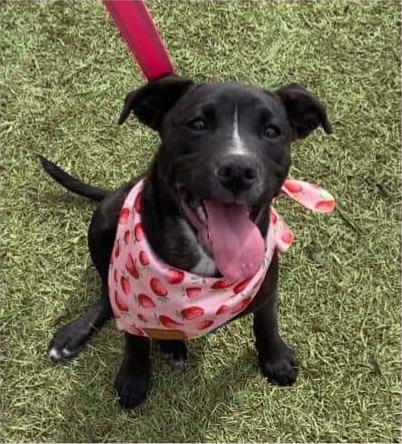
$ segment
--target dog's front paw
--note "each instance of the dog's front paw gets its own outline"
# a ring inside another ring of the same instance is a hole
[[[270,352],[269,355],[259,359],[259,363],[262,374],[269,380],[283,386],[290,386],[294,384],[297,378],[298,368],[298,364],[294,353],[283,342]]]
[[[118,401],[122,408],[131,409],[144,402],[147,396],[149,381],[149,376],[146,374],[135,374],[127,367],[123,364],[116,378],[114,386],[119,398]]]
[[[84,347],[92,332],[91,329],[86,320],[78,319],[64,326],[55,334],[50,342],[48,349],[50,358],[54,361],[60,361],[71,358],[78,354],[80,350]]]

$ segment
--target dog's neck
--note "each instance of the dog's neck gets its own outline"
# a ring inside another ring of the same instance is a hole
[[[158,159],[156,156],[146,176],[143,192],[143,199],[142,220],[147,239],[151,247],[160,259],[174,267],[203,276],[216,277],[220,276],[214,261],[199,243],[195,229],[187,219],[182,211],[178,202],[171,194],[169,187],[162,178],[158,163]],[[264,238],[268,230],[269,211],[268,203],[259,221],[258,226]]]

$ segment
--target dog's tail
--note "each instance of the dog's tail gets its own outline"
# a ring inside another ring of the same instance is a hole
[[[86,184],[71,176],[56,165],[40,155],[38,155],[43,168],[52,178],[64,187],[73,192],[80,195],[96,201],[100,201],[110,193],[109,191]]]

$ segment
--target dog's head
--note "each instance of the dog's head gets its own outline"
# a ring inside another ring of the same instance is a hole
[[[190,80],[169,76],[141,88],[128,94],[119,121],[121,125],[132,111],[141,122],[159,132],[162,142],[159,154],[162,168],[169,180],[171,186],[187,192],[195,199],[244,204],[250,206],[258,206],[269,201],[278,193],[290,167],[290,145],[293,140],[306,137],[320,125],[328,134],[332,131],[323,105],[301,85],[292,84],[272,92],[255,87],[225,83],[195,84]]]
[[[119,123],[123,123],[132,111],[141,122],[158,131],[162,142],[157,157],[161,174],[168,191],[181,207],[189,220],[196,229],[214,219],[221,223],[225,213],[241,219],[240,215],[231,207],[243,208],[251,221],[255,222],[264,207],[279,193],[290,167],[290,145],[295,139],[304,138],[320,126],[329,134],[331,129],[324,106],[301,85],[292,84],[271,92],[256,87],[227,83],[206,83],[196,84],[192,81],[174,76],[169,76],[145,86],[127,95]]]

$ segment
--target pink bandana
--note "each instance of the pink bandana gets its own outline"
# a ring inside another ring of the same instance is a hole
[[[241,281],[230,281],[226,279],[205,277],[171,267],[159,259],[152,250],[146,238],[141,221],[141,191],[143,187],[142,180],[130,190],[121,211],[109,271],[108,285],[111,304],[118,328],[133,334],[158,339],[190,339],[213,330],[226,323],[244,310],[250,304],[260,288],[270,264],[275,250],[285,252],[293,241],[294,236],[285,222],[271,205],[269,229],[265,241],[265,252],[260,268],[251,278]],[[310,183],[288,179],[283,185],[281,193],[307,208],[322,213],[329,213],[334,210],[335,202],[332,196],[326,191]]]

